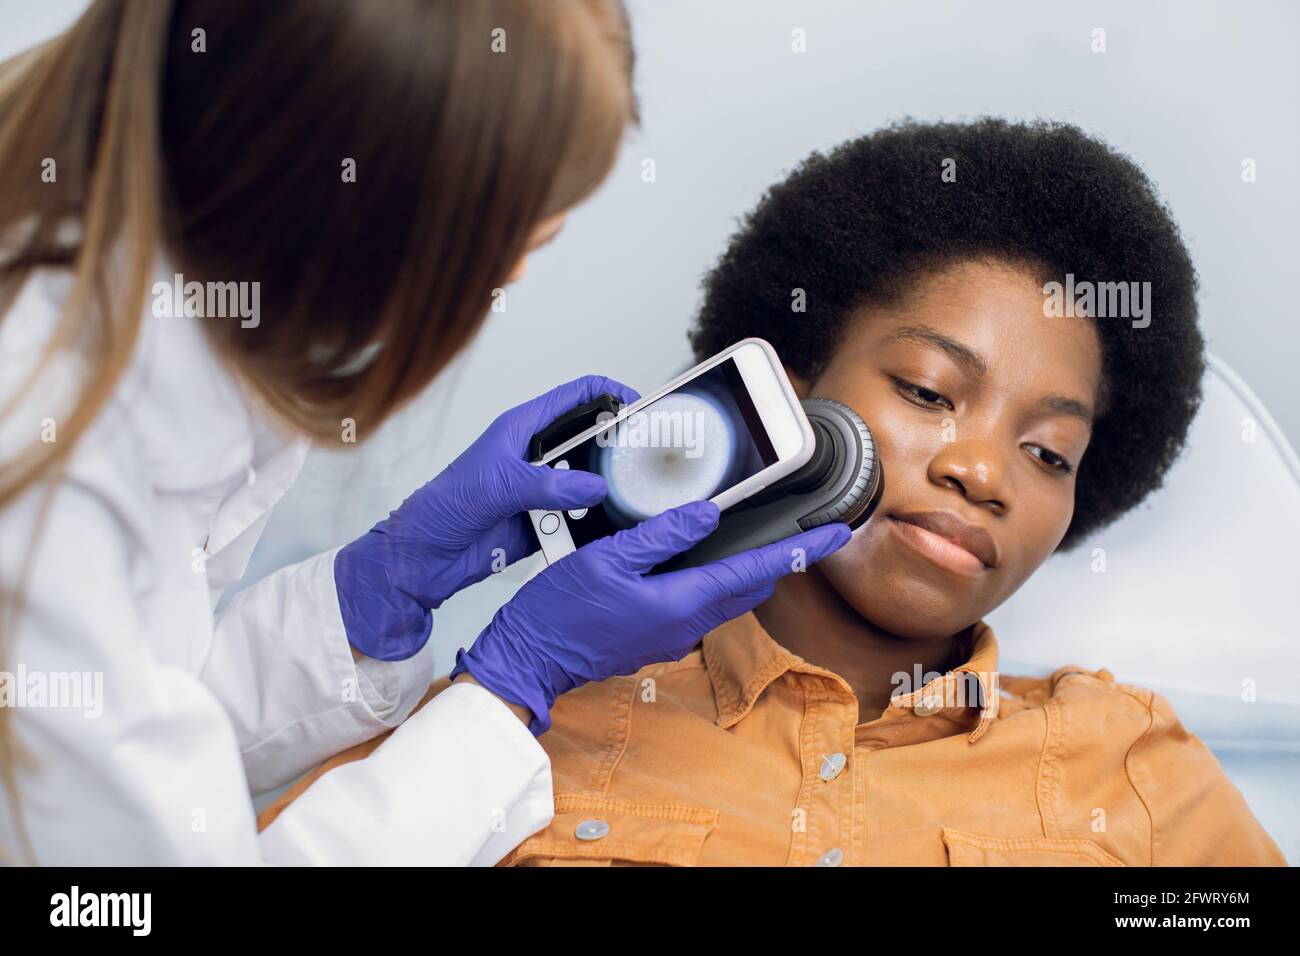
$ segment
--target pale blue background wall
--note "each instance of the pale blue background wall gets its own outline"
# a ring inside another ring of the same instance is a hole
[[[698,279],[718,254],[737,217],[801,157],[900,116],[959,118],[983,113],[1068,119],[1102,135],[1145,165],[1180,219],[1202,277],[1204,322],[1210,345],[1252,384],[1292,439],[1300,445],[1300,412],[1294,366],[1300,352],[1294,305],[1297,212],[1300,205],[1300,126],[1295,122],[1300,63],[1293,50],[1300,23],[1297,5],[1283,2],[941,2],[867,3],[854,0],[632,0],[645,128],[631,138],[609,184],[573,218],[561,239],[534,258],[527,276],[464,359],[422,400],[355,454],[317,454],[273,521],[254,569],[260,572],[354,537],[453,457],[498,411],[577,374],[601,371],[648,390],[688,362],[684,331],[699,298]],[[448,605],[439,615],[434,639],[442,669],[532,566],[499,577]],[[0,7],[0,57],[62,28],[83,5],[77,0],[6,0]],[[1249,155],[1258,163],[1258,183],[1242,184],[1239,162]],[[649,156],[657,162],[657,182],[642,183],[639,162]],[[1107,53],[1090,53],[1091,30],[1107,30]],[[792,29],[807,30],[807,53],[790,52]]]

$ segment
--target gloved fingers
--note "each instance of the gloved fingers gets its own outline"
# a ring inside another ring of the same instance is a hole
[[[739,595],[724,602],[721,609],[726,616],[723,620],[728,620],[741,614],[746,613],[769,599],[774,592],[775,582],[769,582],[758,588]]]
[[[423,601],[429,606],[435,608],[461,590],[505,569],[517,561],[537,551],[539,546],[527,515],[521,514],[504,519],[463,541],[457,541],[454,549],[441,555],[433,570],[423,574],[414,570],[410,574],[421,582],[419,588],[409,591],[409,595]],[[405,560],[399,556],[393,560]]]
[[[511,564],[538,551],[541,546],[527,514],[518,514],[504,520],[498,527],[502,538],[506,564]],[[490,540],[496,537],[497,528],[488,535]]]
[[[695,574],[708,585],[714,599],[737,596],[763,588],[789,573],[802,569],[829,555],[848,542],[852,532],[845,523],[833,523],[698,567],[674,572],[664,577]]]
[[[494,422],[494,426],[505,429],[506,443],[511,452],[521,457],[527,453],[532,436],[565,413],[607,392],[612,393],[625,405],[641,398],[634,389],[605,376],[587,375],[572,380],[505,412]]]
[[[567,510],[594,506],[606,496],[605,480],[595,473],[533,465],[519,458],[507,457],[494,462],[491,471],[472,476],[475,481],[464,480],[446,490],[431,513],[437,515],[437,527],[425,527],[426,534],[447,548],[456,549],[468,547],[502,521],[530,510]]]
[[[493,573],[499,572],[519,560],[537,551],[539,546],[527,515],[519,514],[502,520],[468,545],[459,558],[464,575],[452,593],[484,579]]]
[[[703,612],[702,624],[705,632],[746,613],[763,603],[772,596],[775,586],[774,582],[769,582],[763,586],[736,596],[725,598],[707,607]]]
[[[568,469],[555,469],[548,465],[533,465],[521,459],[510,459],[502,463],[501,480],[487,492],[490,496],[490,512],[500,519],[529,510],[565,510],[592,506],[600,502],[606,495],[606,483],[602,477],[590,472]]]
[[[652,517],[631,528],[586,546],[608,554],[609,559],[624,570],[642,573],[699,542],[716,528],[719,520],[719,508],[709,500],[694,501]]]

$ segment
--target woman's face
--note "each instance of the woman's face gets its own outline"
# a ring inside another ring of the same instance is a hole
[[[877,511],[844,548],[815,566],[858,613],[889,632],[918,639],[953,635],[978,620],[1008,598],[1056,548],[1072,519],[1076,476],[1061,468],[1062,460],[1076,470],[1087,447],[1101,373],[1100,345],[1090,320],[1044,317],[1041,283],[1027,271],[1010,266],[970,262],[954,266],[923,281],[901,306],[864,309],[854,317],[825,372],[813,383],[791,377],[801,397],[829,397],[856,409],[872,429],[884,468],[885,488]],[[945,512],[972,527],[984,543],[961,548],[945,540],[952,530],[934,534],[898,517]]]

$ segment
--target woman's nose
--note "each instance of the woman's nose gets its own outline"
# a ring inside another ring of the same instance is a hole
[[[957,487],[965,497],[977,504],[988,503],[1000,513],[1005,511],[1010,503],[1005,485],[1005,465],[1001,456],[989,442],[972,440],[947,444],[931,461],[929,472],[931,480],[940,484]]]

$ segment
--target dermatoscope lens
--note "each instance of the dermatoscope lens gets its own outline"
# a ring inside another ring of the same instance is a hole
[[[737,437],[734,425],[725,409],[709,396],[674,391],[626,419],[617,429],[610,431],[610,442],[599,450],[599,468],[607,483],[607,503],[635,521],[640,521],[687,502],[711,497],[718,491],[736,451]]]

